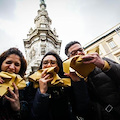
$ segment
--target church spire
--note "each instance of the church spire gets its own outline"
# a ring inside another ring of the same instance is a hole
[[[46,28],[50,29],[51,22],[52,22],[48,15],[48,13],[46,9],[46,5],[44,0],[40,0],[40,10],[38,10],[38,14],[34,20],[34,22],[36,26],[36,28]]]
[[[48,13],[46,9],[46,5],[44,0],[40,0],[40,5],[39,3],[40,7],[39,10],[36,12],[38,13],[34,20],[35,25],[35,29],[31,28],[30,27],[29,34],[27,34],[28,39],[24,39],[24,44],[25,48],[26,58],[28,64],[27,71],[27,75],[28,75],[34,71],[34,73],[37,69],[38,70],[39,65],[43,55],[47,52],[53,50],[57,53],[60,54],[61,42],[61,40],[58,40],[58,36],[56,32],[56,29],[52,30],[51,30],[50,26],[52,21],[49,17]]]
[[[44,0],[40,0],[40,8],[42,9],[46,9],[46,5]]]

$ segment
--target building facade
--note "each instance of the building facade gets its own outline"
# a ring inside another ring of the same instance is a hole
[[[106,57],[111,59],[119,63],[120,63],[120,24],[117,24],[117,25],[113,27],[98,37],[91,41],[85,45],[84,46],[85,52],[89,51],[90,50],[95,48],[96,47],[100,48],[99,49],[99,55],[102,57]]]
[[[27,73],[28,75],[33,72],[37,70],[39,66],[40,62],[42,58],[45,53],[51,50],[53,50],[59,54],[60,52],[61,46],[61,42],[63,41],[59,40],[58,41],[58,36],[54,27],[54,30],[51,30],[50,26],[52,22],[53,21],[49,18],[48,13],[46,9],[46,5],[44,1],[45,0],[41,0],[40,7],[39,11],[38,9],[38,14],[35,18],[34,20],[35,28],[36,29],[30,28],[28,35],[27,33],[27,39],[22,40],[24,41],[24,46],[25,50],[26,58],[28,64]]]

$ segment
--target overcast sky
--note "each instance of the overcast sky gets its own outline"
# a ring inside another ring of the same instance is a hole
[[[56,28],[56,31],[59,37],[60,38],[57,39],[62,40],[61,53],[62,58],[64,56],[64,48],[67,43],[73,40],[78,40],[83,46],[87,43],[100,35],[105,32],[119,23],[120,23],[120,0],[45,0],[45,2],[47,6],[47,9],[50,19],[51,17],[52,23],[51,27],[52,29]],[[27,37],[28,32],[31,27],[33,28],[35,27],[34,23],[34,19],[37,15],[37,12],[39,8],[40,10],[39,3],[40,5],[40,0],[0,0],[0,53],[9,48],[13,46],[18,47],[24,54],[24,50],[23,39],[26,39]]]

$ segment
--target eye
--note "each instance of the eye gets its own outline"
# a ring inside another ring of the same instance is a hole
[[[48,64],[48,61],[43,61],[43,64]]]
[[[15,66],[20,66],[20,64],[19,63],[15,63]]]
[[[11,64],[13,62],[11,61],[6,61],[6,64]]]
[[[76,51],[72,51],[71,54],[71,55],[75,55]]]
[[[56,61],[51,61],[51,64],[56,64]]]
[[[80,51],[83,51],[83,49],[80,49]]]

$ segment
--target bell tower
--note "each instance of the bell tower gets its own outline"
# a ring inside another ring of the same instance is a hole
[[[46,5],[44,0],[40,0],[40,10],[39,8],[38,13],[34,20],[35,28],[30,28],[29,33],[27,35],[27,39],[23,39],[24,43],[26,58],[28,64],[27,73],[28,74],[37,70],[40,64],[40,62],[42,58],[45,53],[51,50],[53,50],[59,54],[60,54],[61,42],[63,41],[59,40],[58,41],[58,36],[56,32],[55,27],[52,31],[50,27],[51,23],[52,25],[52,20],[49,18],[48,13],[46,9]]]

